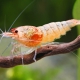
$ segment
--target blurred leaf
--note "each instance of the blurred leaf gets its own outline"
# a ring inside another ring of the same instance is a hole
[[[79,19],[80,19],[80,0],[76,0],[73,10],[73,14],[74,18]]]
[[[73,10],[73,15],[75,19],[80,19],[80,0],[76,0]],[[78,56],[79,58],[77,58],[78,60],[78,71],[77,69],[78,73],[78,79],[76,80],[80,80],[80,55],[80,49],[78,49]],[[78,34],[80,34],[80,26],[77,27]]]
[[[8,80],[52,80],[56,77],[54,76],[58,76],[57,75],[60,71],[62,69],[59,68],[51,69],[45,72],[45,73],[40,70],[37,69],[35,70],[28,68],[25,66],[19,66],[12,68],[8,69],[6,73]]]

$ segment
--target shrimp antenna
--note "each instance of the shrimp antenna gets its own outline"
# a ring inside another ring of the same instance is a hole
[[[3,52],[2,51],[1,55],[8,49],[11,44],[11,42],[10,42]]]
[[[2,29],[0,27],[0,31],[3,33]]]
[[[25,7],[22,11],[16,18],[13,22],[9,29],[7,30],[10,31],[10,30],[16,21],[26,9],[36,0],[33,0],[29,5]]]
[[[4,36],[3,37],[3,32],[1,28],[0,29],[1,33],[0,36],[1,36],[0,41],[1,43],[1,41]]]
[[[75,55],[79,60],[80,58],[80,57],[78,57],[72,50],[71,53]],[[70,51],[67,47],[66,49],[69,51]],[[79,44],[78,43],[78,45],[79,45]]]
[[[0,35],[1,36],[0,41],[0,43],[3,37],[4,37],[3,33],[4,33],[0,27],[1,34]],[[5,31],[6,33],[6,16],[5,14],[4,26]]]
[[[4,26],[4,29],[6,33],[6,16],[5,14]]]

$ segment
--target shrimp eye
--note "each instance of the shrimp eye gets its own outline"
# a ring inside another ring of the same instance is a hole
[[[18,33],[18,30],[15,30],[15,33]]]

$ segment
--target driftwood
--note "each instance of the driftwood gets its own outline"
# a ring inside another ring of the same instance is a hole
[[[79,35],[76,39],[70,42],[66,43],[57,44],[49,45],[51,44],[44,46],[43,46],[38,49],[37,48],[36,62],[37,61],[43,58],[44,57],[53,55],[62,54],[68,53],[73,51],[79,48],[80,46],[80,37]],[[22,65],[22,55],[19,55],[15,56],[11,57],[13,56],[1,57],[0,58],[0,67],[4,68],[8,68],[13,67],[18,65]],[[33,59],[35,52],[32,52],[32,53],[24,55],[23,56],[23,62],[26,66],[26,64],[30,64],[34,62],[35,62]]]

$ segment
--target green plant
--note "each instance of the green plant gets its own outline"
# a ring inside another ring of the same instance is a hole
[[[11,68],[7,70],[6,75],[8,80],[53,80],[57,74],[58,74],[61,69],[60,68],[56,68],[48,70],[49,71],[43,72],[42,70],[36,69],[31,69],[26,66],[16,66],[18,67]]]
[[[76,0],[73,10],[73,17],[77,19],[80,19],[80,0]],[[78,71],[77,69],[78,73],[78,80],[80,80],[80,59],[79,57],[78,59]],[[78,34],[80,34],[80,26],[78,26],[77,29]],[[78,49],[78,56],[80,57],[80,49]]]

